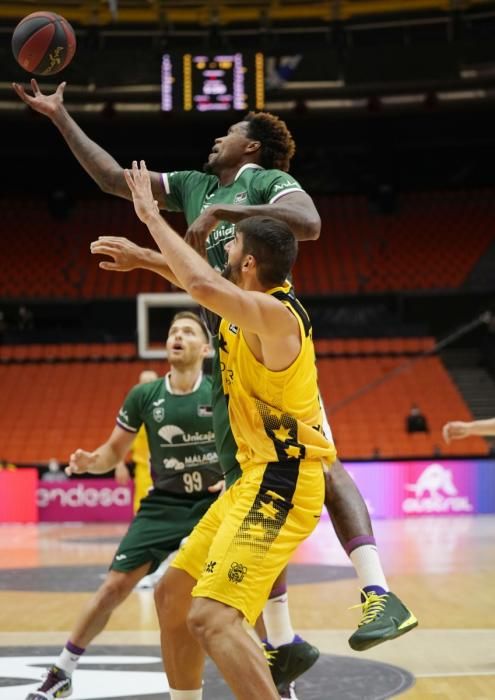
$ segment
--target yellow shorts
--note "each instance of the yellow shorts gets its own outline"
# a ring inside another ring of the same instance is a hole
[[[240,479],[212,505],[196,526],[171,565],[184,570],[198,581],[191,595],[213,599],[240,610],[252,626],[261,613],[276,578],[287,564],[298,545],[311,534],[319,520],[324,500],[324,481],[321,461],[295,463],[273,464],[245,468]]]

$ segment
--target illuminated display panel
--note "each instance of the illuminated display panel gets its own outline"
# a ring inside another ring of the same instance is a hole
[[[201,53],[165,54],[162,59],[162,95],[161,106],[163,111],[204,112],[257,109],[264,109],[264,58],[262,53],[243,52],[221,53]]]

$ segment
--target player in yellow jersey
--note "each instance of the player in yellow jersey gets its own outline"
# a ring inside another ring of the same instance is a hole
[[[264,654],[244,628],[243,619],[254,625],[278,575],[287,564],[298,545],[312,532],[318,521],[324,501],[323,463],[332,464],[336,456],[334,445],[324,437],[310,320],[286,281],[297,254],[297,241],[286,223],[267,217],[250,217],[239,223],[233,241],[227,245],[228,263],[224,277],[220,276],[170,228],[161,216],[152,193],[148,171],[143,161],[125,173],[138,216],[147,226],[169,265],[170,279],[190,293],[197,302],[222,317],[220,332],[222,382],[229,401],[229,416],[236,441],[242,476],[202,519],[159,584],[155,596],[162,634],[162,650],[172,699],[201,700],[205,652],[214,661],[238,700],[279,700]],[[104,242],[93,243],[93,252],[105,252]]]
[[[152,481],[150,469],[150,453],[144,424],[139,430],[131,446],[131,454],[134,465],[134,496],[133,507],[134,513],[137,513],[142,500],[148,493],[152,486]],[[129,470],[124,462],[120,462],[115,469],[115,475],[119,483],[127,483],[130,478]],[[139,376],[139,384],[149,383],[158,379],[158,374],[152,370],[143,370]]]

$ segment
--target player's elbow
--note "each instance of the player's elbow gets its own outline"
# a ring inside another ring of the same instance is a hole
[[[124,171],[120,166],[118,169],[112,169],[101,174],[97,181],[97,184],[104,193],[119,196],[127,199],[131,199],[131,194],[128,186],[125,180]]]
[[[305,211],[301,212],[300,220],[297,233],[297,237],[300,241],[315,240],[319,238],[321,230],[321,220],[316,210],[312,212]]]
[[[319,238],[321,231],[321,221],[320,217],[317,212],[312,216],[308,217],[306,223],[306,240],[316,240]]]

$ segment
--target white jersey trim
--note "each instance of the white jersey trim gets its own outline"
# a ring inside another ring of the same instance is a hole
[[[138,429],[132,427],[124,423],[118,418],[117,417],[116,421],[119,426],[128,432],[134,433],[138,433]]]
[[[246,163],[238,170],[235,176],[234,180],[235,182],[246,169],[259,169],[263,170],[265,169],[261,166],[255,163]]]
[[[165,193],[170,196],[170,187],[168,175],[167,173],[163,173],[161,174],[163,185],[164,185]]]
[[[174,391],[171,385],[170,378],[171,373],[170,372],[165,375],[165,384],[167,392],[173,395],[189,395],[197,391],[199,388],[203,379],[203,372],[200,373],[196,381],[194,386],[191,391],[186,394],[179,393]]]
[[[289,193],[296,192],[306,192],[300,187],[292,187],[278,193],[271,198],[269,202],[271,204],[273,203],[285,195]]]

